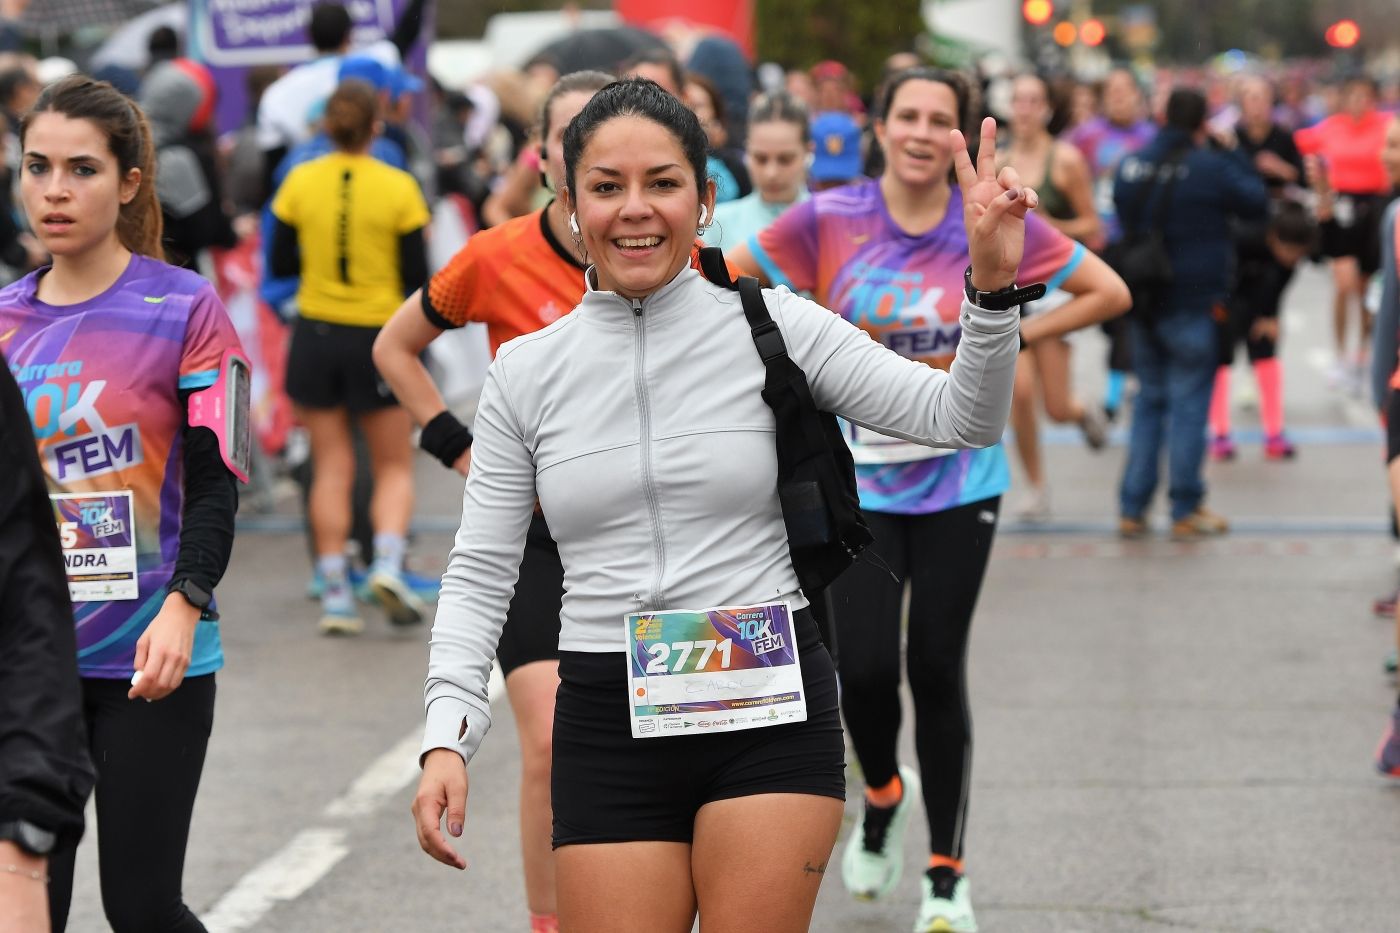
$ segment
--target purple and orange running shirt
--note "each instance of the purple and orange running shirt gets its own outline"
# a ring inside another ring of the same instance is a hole
[[[889,215],[877,180],[866,180],[820,193],[792,208],[749,241],[748,247],[770,282],[813,294],[815,299],[901,355],[945,370],[951,365],[961,334],[959,319],[964,292],[964,272],[970,261],[960,191],[954,186],[943,220],[925,234],[912,235],[898,227]],[[845,424],[856,465],[862,507],[874,511],[916,515],[937,512],[1002,494],[1010,484],[1009,468],[1000,444],[983,450],[941,451],[889,439]],[[1085,249],[1033,215],[1027,217],[1024,253],[1017,280],[1023,283],[1044,282],[1052,290],[1060,286],[1081,261]]]
[[[91,495],[96,504],[131,493],[131,521],[115,523],[123,542],[134,532],[136,598],[74,602],[80,674],[89,678],[128,678],[133,674],[136,643],[163,603],[179,549],[184,491],[182,433],[187,416],[178,391],[202,389],[214,384],[225,349],[239,347],[238,337],[213,286],[197,274],[135,254],[121,276],[102,294],[77,304],[54,307],[36,298],[37,283],[47,266],[0,290],[0,348],[23,393],[51,494]],[[208,674],[223,666],[217,622],[199,622],[187,677]]]

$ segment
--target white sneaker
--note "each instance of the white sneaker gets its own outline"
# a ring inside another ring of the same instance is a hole
[[[853,829],[842,854],[842,879],[848,891],[856,898],[862,900],[877,900],[889,894],[898,883],[902,869],[903,856],[902,841],[914,800],[921,795],[921,786],[917,772],[901,766],[898,773],[903,787],[900,802],[890,808],[875,807],[865,799],[862,818]]]
[[[923,897],[919,914],[913,929],[914,933],[977,933],[978,929],[970,900],[970,887],[967,878],[948,869],[929,869],[922,877]]]
[[[1046,487],[1030,486],[1016,513],[1016,518],[1023,523],[1039,524],[1049,520],[1051,513],[1048,491]]]

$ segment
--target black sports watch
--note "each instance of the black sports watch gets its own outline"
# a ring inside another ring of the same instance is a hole
[[[1019,288],[1013,285],[996,291],[982,291],[975,289],[972,283],[972,269],[970,265],[965,269],[965,293],[969,302],[984,310],[1003,311],[1016,307],[1026,302],[1036,300],[1044,296],[1047,288],[1044,284],[1038,283]]]
[[[0,841],[9,841],[15,843],[22,851],[32,856],[48,856],[53,850],[57,841],[57,835],[25,820],[18,819],[0,823]]]
[[[210,608],[212,597],[211,593],[187,578],[170,581],[166,588],[167,593],[179,593],[191,606],[200,610],[202,620],[215,620],[219,618],[218,614]]]

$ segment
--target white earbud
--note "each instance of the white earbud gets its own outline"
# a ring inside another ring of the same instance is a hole
[[[709,222],[708,209],[702,205],[699,217],[699,225],[703,227]]]
[[[576,236],[581,235],[580,229],[578,225],[576,214],[571,214],[569,220],[569,227],[572,233]]]

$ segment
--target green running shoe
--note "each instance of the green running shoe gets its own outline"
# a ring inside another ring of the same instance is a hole
[[[842,879],[848,891],[859,900],[877,900],[889,894],[899,882],[903,862],[902,841],[913,803],[921,795],[921,785],[917,772],[901,766],[898,771],[902,786],[902,797],[894,807],[878,807],[865,800],[862,819],[853,831],[843,851],[842,862]]]
[[[977,933],[978,928],[971,905],[969,883],[965,876],[947,867],[927,869],[923,877],[923,897],[918,918],[913,928],[914,933]]]

